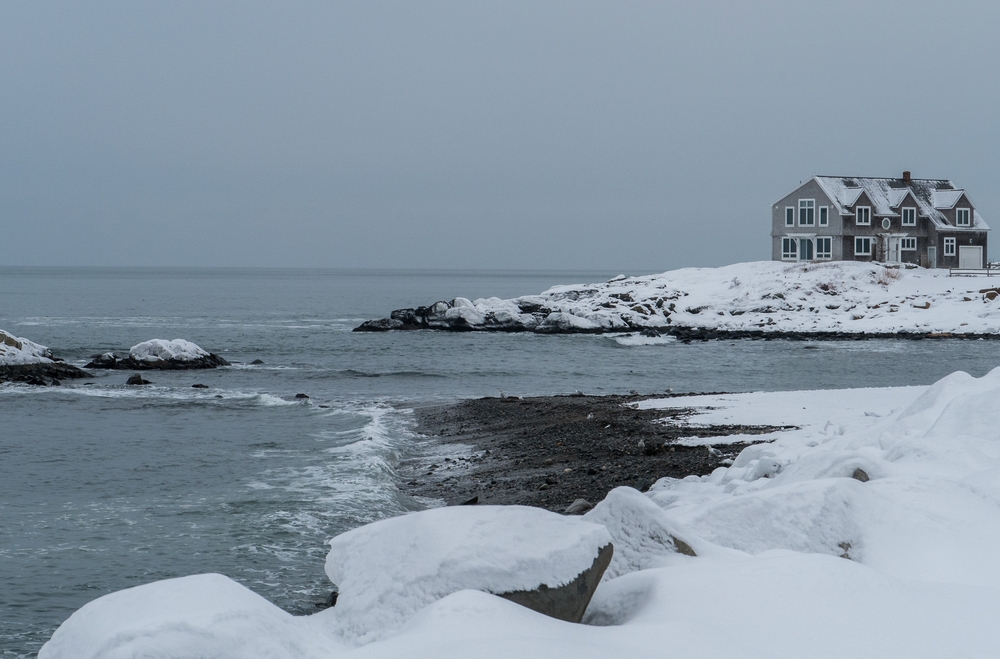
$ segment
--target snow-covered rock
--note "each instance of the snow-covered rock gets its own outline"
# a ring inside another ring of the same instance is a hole
[[[161,339],[153,339],[135,345],[130,349],[128,358],[120,359],[113,353],[105,353],[96,357],[87,364],[87,368],[128,369],[134,370],[153,369],[182,369],[211,368],[230,365],[226,360],[201,348],[193,342],[182,339],[167,340]]]
[[[215,656],[272,657],[528,657],[565,658],[631,656],[779,658],[806,657],[996,657],[995,621],[1000,617],[1000,436],[1000,368],[980,378],[957,372],[928,387],[710,395],[642,401],[646,408],[695,408],[690,424],[797,426],[743,451],[731,466],[702,477],[660,480],[645,494],[619,488],[585,517],[563,518],[537,509],[459,507],[433,510],[380,522],[344,534],[332,541],[326,571],[342,588],[338,606],[310,616],[292,617],[222,577],[197,577],[153,584],[101,597],[70,617],[41,651],[40,659]],[[610,539],[616,544],[615,575],[599,585],[582,625],[566,624],[480,591],[524,589],[546,577],[565,582],[590,562],[593,550]],[[677,539],[692,547],[696,557],[679,553]],[[851,477],[859,467],[870,476],[867,482]]]
[[[505,300],[493,297],[471,301],[461,298],[424,307],[392,311],[391,318],[363,323],[356,330],[425,329],[570,333],[622,332],[653,329],[683,338],[806,336],[910,335],[922,337],[943,335],[1000,335],[1000,292],[991,278],[949,277],[946,271],[857,262],[784,263],[769,261],[736,264],[720,268],[687,268],[649,276],[619,277],[603,283],[556,286],[543,293]]]
[[[450,594],[467,588],[498,594],[531,590],[543,585],[553,588],[565,585],[591,567],[600,550],[611,542],[606,527],[528,506],[461,506],[432,509],[381,521],[347,532],[333,539],[326,563],[326,573],[340,590],[335,613],[341,635],[357,643],[386,636],[427,605]]]
[[[0,382],[16,382],[34,385],[59,385],[61,379],[87,377],[87,373],[74,366],[66,364],[54,357],[48,348],[24,338],[17,337],[0,329]]]

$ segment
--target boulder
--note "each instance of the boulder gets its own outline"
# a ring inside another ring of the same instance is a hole
[[[87,368],[114,369],[119,361],[116,355],[112,352],[107,352],[100,355],[95,355],[92,359],[85,367]]]
[[[130,376],[126,382],[126,385],[136,385],[134,386],[152,384],[149,380],[144,380],[140,374],[134,374]]]
[[[577,515],[585,513],[594,507],[593,505],[584,499],[581,498],[576,500],[565,509],[563,514],[568,515]]]
[[[93,368],[127,370],[168,370],[205,369],[231,365],[224,358],[204,350],[192,342],[181,339],[169,340],[153,339],[131,347],[128,357],[120,359],[113,353],[109,352],[94,358],[85,368]]]

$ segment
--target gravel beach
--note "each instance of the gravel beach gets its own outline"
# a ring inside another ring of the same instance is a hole
[[[707,474],[736,457],[749,443],[721,443],[716,446],[686,446],[675,443],[679,438],[694,435],[705,437],[774,433],[784,428],[768,426],[691,426],[682,422],[692,414],[692,409],[639,410],[629,404],[647,398],[642,396],[599,396],[571,395],[523,398],[515,397],[473,399],[450,405],[415,409],[418,433],[446,444],[471,445],[472,451],[436,460],[429,465],[425,459],[412,459],[400,465],[404,491],[409,495],[442,499],[451,506],[464,503],[533,505],[562,513],[577,498],[596,504],[613,488],[625,485],[644,491],[659,478]]]

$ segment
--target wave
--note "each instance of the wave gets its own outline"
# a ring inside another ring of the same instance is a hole
[[[624,335],[613,336],[613,340],[619,345],[629,347],[639,346],[662,345],[676,343],[676,338],[672,336],[665,336],[649,337],[638,334],[628,334]]]

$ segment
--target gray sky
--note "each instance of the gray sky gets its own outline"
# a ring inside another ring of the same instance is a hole
[[[499,268],[612,268],[632,273],[769,258],[770,204],[812,174],[900,175],[907,168],[917,177],[948,177],[966,189],[1000,241],[1000,6],[995,2],[804,2],[791,0],[671,2],[362,2],[346,3],[100,2],[54,3],[0,0],[0,265],[163,265]]]

